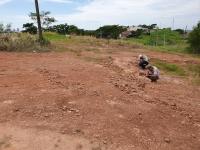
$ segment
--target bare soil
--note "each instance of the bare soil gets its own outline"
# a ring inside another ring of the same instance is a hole
[[[0,150],[97,150],[200,150],[200,88],[191,84],[188,79],[166,75],[162,73],[161,78],[157,83],[152,83],[147,79],[139,75],[140,71],[136,64],[138,54],[144,51],[137,49],[133,52],[98,53],[88,52],[83,52],[78,56],[71,53],[57,53],[53,52],[49,53],[0,53]],[[184,56],[168,54],[163,55],[162,53],[145,51],[152,58],[156,58],[179,64],[190,63],[200,64],[200,60]]]

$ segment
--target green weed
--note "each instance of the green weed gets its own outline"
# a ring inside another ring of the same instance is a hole
[[[181,67],[175,64],[170,63],[157,59],[153,59],[152,62],[152,64],[158,67],[158,68],[166,73],[173,75],[181,76],[185,76],[186,75],[186,71]]]

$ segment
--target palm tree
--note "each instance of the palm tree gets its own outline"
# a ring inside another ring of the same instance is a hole
[[[43,39],[42,30],[41,24],[40,15],[39,7],[38,0],[35,0],[35,4],[37,19],[38,27],[39,39],[40,43]]]

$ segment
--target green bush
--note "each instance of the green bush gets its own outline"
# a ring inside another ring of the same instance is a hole
[[[190,45],[191,49],[193,53],[200,53],[200,21],[196,27],[195,26],[193,30],[189,35],[188,41]]]

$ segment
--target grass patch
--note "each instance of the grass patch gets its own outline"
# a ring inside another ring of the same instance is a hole
[[[193,84],[199,86],[200,84],[200,78],[194,77],[192,81]]]
[[[188,49],[189,45],[188,45],[187,41],[183,40],[179,40],[181,41],[174,43],[176,44],[166,45],[165,46],[161,45],[156,46],[145,44],[147,43],[147,39],[143,38],[128,38],[130,39],[125,39],[124,41],[129,44],[135,45],[139,45],[139,46],[144,48],[149,49],[156,51],[171,53],[188,53]]]
[[[188,66],[188,70],[195,76],[200,77],[200,65],[194,64],[192,66],[192,64]]]
[[[44,37],[49,40],[52,41],[64,41],[69,39],[71,37],[67,37],[64,35],[59,34],[52,32],[44,32]]]
[[[84,57],[84,61],[85,60],[89,62],[92,62],[99,63],[103,62],[104,59],[102,58],[88,57]]]
[[[194,64],[192,64],[188,66],[188,70],[190,74],[192,77],[192,82],[196,85],[200,85],[200,65]]]
[[[188,49],[186,48],[188,48],[188,44],[185,42],[181,42],[183,43],[178,43],[174,45],[159,46],[149,46],[152,48],[157,51],[165,52],[172,53],[182,53],[187,54],[188,53]]]
[[[156,59],[153,59],[152,62],[152,64],[156,66],[161,70],[162,70],[166,73],[173,75],[180,76],[184,76],[186,75],[186,71],[181,67],[175,64],[170,63]]]
[[[82,54],[82,50],[78,49],[76,49],[68,47],[58,46],[54,46],[54,51],[57,52],[68,52],[73,53],[78,56],[81,56]]]
[[[200,84],[200,64],[187,64],[183,66],[177,65],[178,64],[169,63],[165,61],[163,61],[159,59],[151,59],[151,61],[152,65],[153,65],[159,68],[159,70],[160,70],[169,75],[172,75],[181,77],[185,77],[189,79],[191,83],[197,86],[199,86]]]

